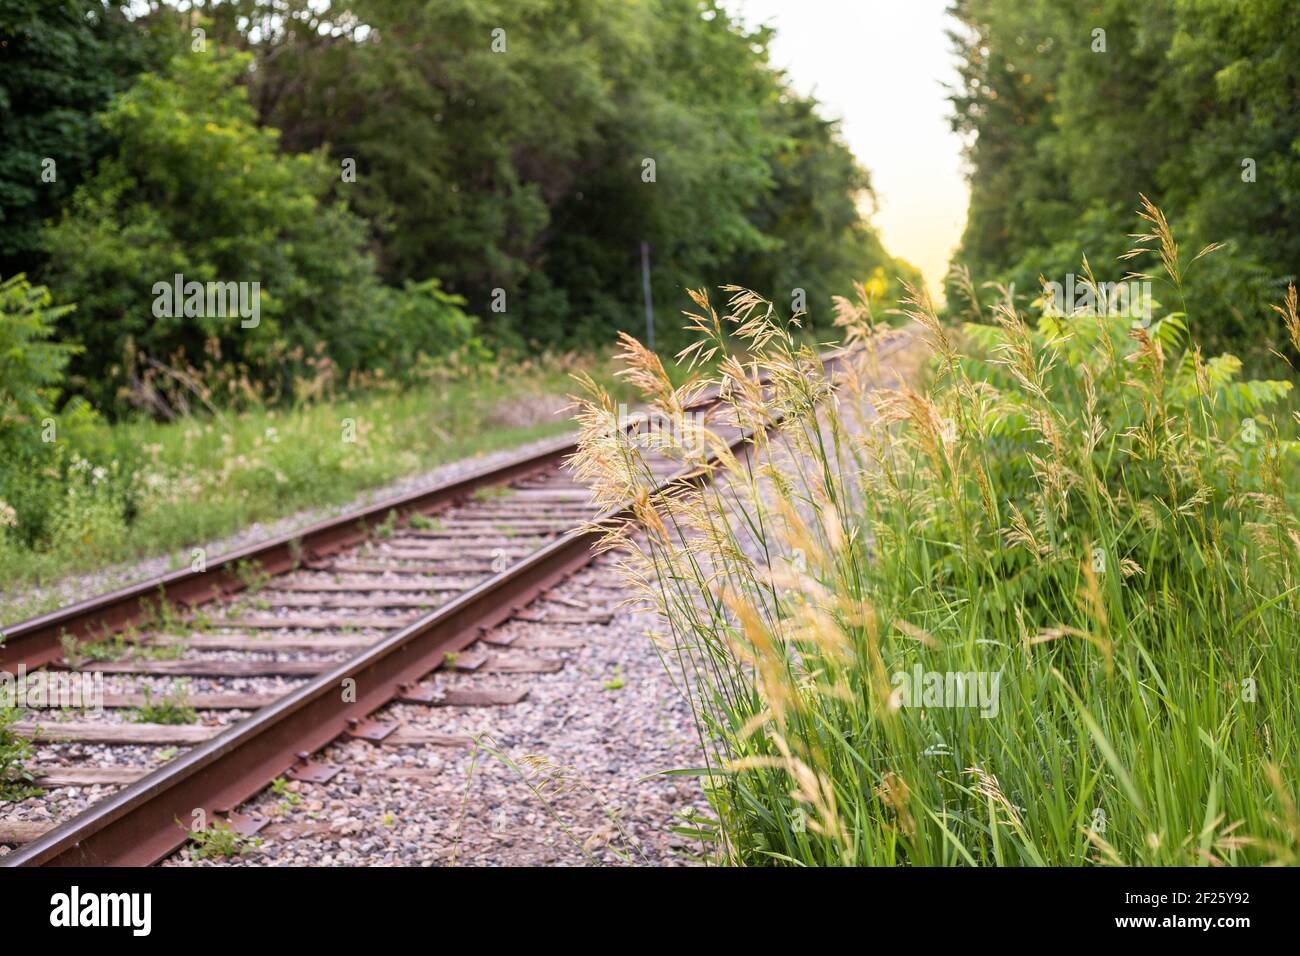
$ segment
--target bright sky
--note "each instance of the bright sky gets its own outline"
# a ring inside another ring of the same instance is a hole
[[[948,128],[949,106],[943,84],[956,83],[955,67],[945,32],[950,23],[944,12],[949,0],[724,0],[724,6],[751,26],[764,23],[777,29],[771,51],[774,66],[787,70],[796,89],[821,101],[827,116],[842,119],[845,140],[872,177],[879,206],[872,218],[889,252],[921,268],[933,295],[941,297],[943,276],[964,224],[969,193],[961,168],[961,139]]]

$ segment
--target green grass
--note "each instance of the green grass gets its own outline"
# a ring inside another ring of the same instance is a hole
[[[198,716],[196,711],[189,702],[188,686],[181,682],[176,682],[171,693],[155,700],[149,687],[144,688],[144,703],[130,713],[130,718],[133,722],[142,723],[176,725],[192,724],[197,722]]]
[[[211,859],[228,859],[251,853],[262,846],[262,839],[256,836],[246,837],[227,822],[218,820],[201,830],[191,830],[189,848],[191,858],[196,860]]]
[[[442,530],[444,526],[441,520],[418,513],[411,515],[407,522],[407,527],[413,530],[419,531],[424,530]]]
[[[735,324],[756,341],[757,370],[778,383],[772,396],[736,394],[731,403],[742,419],[786,417],[775,440],[760,439],[751,460],[727,462],[717,483],[638,507],[645,538],[615,537],[637,578],[658,600],[670,671],[689,694],[707,761],[696,769],[713,811],[688,827],[717,861],[740,865],[1248,865],[1300,863],[1300,812],[1296,804],[1300,713],[1295,637],[1300,631],[1300,449],[1289,399],[1294,372],[1279,361],[1276,380],[1242,381],[1235,359],[1200,355],[1182,314],[1166,314],[1141,333],[1119,317],[1026,315],[1004,301],[992,325],[945,327],[922,295],[903,303],[936,356],[931,387],[873,393],[868,358],[842,386],[835,405],[814,360],[751,293],[737,292],[721,325]],[[582,473],[620,494],[652,484],[643,448],[602,428],[612,403],[598,391],[583,409]],[[1178,302],[1183,264],[1159,211],[1147,206],[1150,251],[1159,251]],[[871,340],[870,310],[865,303],[840,310],[851,339]],[[646,357],[630,346],[624,353],[650,391],[667,392]],[[1274,331],[1300,349],[1294,293]],[[956,674],[986,681],[987,699],[958,693]],[[701,294],[701,330],[712,347],[713,312]]]
[[[573,426],[563,415],[538,416],[536,397],[549,395],[554,405],[572,390],[571,372],[581,367],[610,382],[608,371],[585,360],[569,358],[552,362],[490,367],[413,386],[384,388],[287,409],[261,408],[163,423],[141,419],[116,423],[99,422],[47,450],[48,464],[36,463],[25,476],[7,476],[8,481],[24,481],[20,493],[49,504],[27,509],[45,523],[40,529],[0,528],[1,623],[12,623],[62,604],[57,594],[24,594],[28,588],[111,564],[167,554],[172,568],[190,567],[199,548],[212,558],[211,543],[257,522],[270,522],[302,510],[347,503],[363,492],[446,463],[562,433]]]

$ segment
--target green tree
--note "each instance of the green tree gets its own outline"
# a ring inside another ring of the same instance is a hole
[[[464,338],[468,328],[454,302],[432,298],[428,286],[409,294],[425,298],[446,323],[431,322],[398,353],[378,355],[375,327],[393,309],[395,292],[383,288],[376,276],[365,223],[333,196],[341,176],[321,155],[280,152],[277,130],[259,126],[240,79],[252,58],[215,52],[180,53],[162,74],[148,74],[114,100],[100,119],[115,146],[91,178],[79,187],[61,219],[47,231],[48,281],[61,297],[78,303],[78,309],[60,321],[66,337],[86,347],[72,364],[73,386],[106,408],[115,404],[139,353],[158,364],[206,354],[246,366],[286,387],[294,370],[285,356],[325,354],[345,371],[371,364],[399,364],[420,350],[442,351]],[[177,274],[187,282],[244,283],[249,299],[257,282],[257,315],[186,314],[178,302],[160,303],[156,287],[172,285]]]
[[[663,327],[675,329],[686,286],[736,281],[778,281],[777,289],[803,287],[820,307],[877,267],[899,272],[856,209],[869,181],[812,102],[796,97],[768,62],[769,31],[747,32],[716,3],[696,0],[445,0],[437,5],[409,0],[353,0],[326,8],[303,1],[228,0],[205,7],[222,39],[253,50],[260,64],[249,84],[262,121],[279,127],[290,150],[328,148],[336,161],[355,159],[358,177],[349,194],[378,231],[381,269],[394,282],[423,267],[442,277],[502,334],[543,343],[608,340],[614,329],[640,325],[640,244],[653,246],[654,294]],[[498,290],[505,294],[505,315],[491,312]]]
[[[150,63],[157,49],[149,30],[126,19],[123,4],[93,0],[0,0],[0,173],[0,276],[35,271],[40,261],[40,229],[43,220],[55,214],[79,182],[92,171],[106,144],[94,115],[142,69]]]
[[[1193,252],[1211,241],[1227,241],[1227,248],[1187,274],[1186,297],[1197,302],[1198,335],[1209,348],[1226,339],[1256,343],[1300,258],[1300,235],[1294,227],[1300,205],[1300,46],[1293,5],[1283,0],[1154,0],[1141,4],[1110,0],[1064,5],[1044,0],[957,0],[950,9],[959,26],[952,33],[963,79],[953,96],[955,128],[970,138],[971,205],[958,259],[970,265],[978,278],[1015,282],[1019,290],[1035,293],[1040,273],[1052,278],[1076,270],[1084,253],[1103,280],[1118,280],[1127,269],[1114,260],[1124,249],[1122,233],[1134,231],[1137,193],[1181,214],[1179,231]]]

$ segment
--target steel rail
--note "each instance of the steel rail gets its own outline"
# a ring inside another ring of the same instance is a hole
[[[457,652],[477,640],[482,630],[505,621],[536,595],[591,561],[591,531],[575,531],[547,546],[286,696],[1,860],[4,865],[148,865],[172,852],[188,838],[184,822],[199,808],[210,818],[229,812],[298,762],[301,755],[320,749],[441,664],[447,653]],[[347,680],[354,681],[355,700],[348,703]]]
[[[122,629],[143,615],[146,603],[161,598],[192,607],[245,589],[236,569],[245,562],[254,562],[272,576],[286,573],[305,561],[322,558],[363,541],[370,535],[369,526],[381,522],[391,511],[403,516],[418,512],[427,514],[455,503],[484,486],[510,482],[557,465],[578,450],[571,436],[535,451],[437,485],[386,500],[211,559],[202,570],[183,569],[160,576],[0,629],[0,670],[14,671],[21,663],[28,671],[62,658],[62,640],[66,634],[80,641],[97,639]]]
[[[79,641],[96,640],[123,629],[143,615],[146,603],[161,598],[190,607],[219,599],[246,588],[236,570],[244,562],[253,562],[272,577],[292,570],[303,561],[320,559],[366,540],[370,524],[382,521],[393,510],[403,517],[413,513],[429,513],[448,506],[486,485],[507,483],[558,464],[578,450],[575,441],[567,437],[536,451],[432,487],[382,501],[262,542],[258,542],[206,561],[203,570],[184,569],[157,576],[0,629],[0,670],[15,671],[20,664],[29,671],[63,657],[62,641],[69,636]],[[717,401],[716,389],[686,406],[691,412]]]
[[[570,532],[278,700],[1,859],[3,866],[137,866],[155,863],[183,845],[189,835],[185,822],[199,809],[210,819],[230,812],[315,751],[349,730],[442,664],[447,654],[461,651],[494,626],[505,622],[539,595],[589,563],[604,527],[635,519],[630,504],[601,517],[591,525]],[[681,481],[709,481],[713,467],[676,472],[658,485],[657,493]],[[443,490],[437,489],[371,507],[369,515],[385,513],[398,501],[408,501]],[[752,441],[754,431],[745,430],[729,444],[734,454]],[[887,344],[877,352],[878,358],[903,346],[906,340]],[[824,360],[827,372],[845,353]],[[289,535],[273,545],[285,548]]]
[[[483,486],[510,482],[554,466],[577,451],[577,444],[569,437],[541,449],[436,486],[389,499],[321,521],[300,530],[255,543],[206,561],[203,570],[184,569],[157,576],[0,629],[0,670],[15,671],[20,664],[29,671],[63,657],[62,641],[69,636],[81,641],[100,639],[125,628],[143,615],[146,603],[160,598],[193,607],[245,589],[236,569],[245,562],[255,562],[265,573],[276,576],[294,569],[300,562],[320,559],[359,543],[369,536],[368,525],[382,521],[392,510],[403,516],[418,512],[427,514],[452,504]],[[690,411],[715,403],[717,395],[707,395],[688,406]]]
[[[154,863],[179,847],[189,836],[182,822],[201,809],[208,819],[230,812],[309,753],[318,750],[438,667],[449,653],[461,651],[490,628],[507,620],[534,598],[590,562],[602,531],[592,526],[570,532],[281,699],[0,860],[5,865],[135,866]],[[597,520],[604,526],[633,519],[632,511],[628,507]],[[692,475],[681,471],[660,484],[659,491]],[[731,445],[737,450],[752,438],[747,431]],[[351,703],[344,691],[349,679],[356,694]]]

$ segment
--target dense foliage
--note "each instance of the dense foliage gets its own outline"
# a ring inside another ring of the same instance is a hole
[[[4,557],[6,538],[28,542],[44,534],[58,511],[74,499],[75,489],[62,485],[64,450],[68,440],[92,425],[94,416],[85,402],[75,398],[56,416],[55,403],[62,390],[67,364],[77,353],[78,347],[55,341],[56,323],[73,309],[68,305],[55,306],[47,288],[33,287],[22,275],[0,282],[0,463],[0,558]]]
[[[980,279],[1014,281],[1020,293],[1036,293],[1039,274],[1056,281],[1076,268],[1082,250],[1106,280],[1121,279],[1113,260],[1123,249],[1123,233],[1133,232],[1132,199],[1138,191],[1179,212],[1184,243],[1197,249],[1211,240],[1226,241],[1230,249],[1187,275],[1188,296],[1200,304],[1202,342],[1230,340],[1259,356],[1268,303],[1278,299],[1300,264],[1300,76],[1300,34],[1291,0],[1155,0],[1139,3],[1117,0],[1064,4],[1050,0],[956,0],[951,9],[961,25],[953,35],[961,60],[962,85],[954,97],[956,129],[971,136],[972,193],[969,217],[958,258]]]
[[[261,120],[280,128],[289,150],[328,148],[337,163],[355,160],[357,176],[347,195],[378,229],[380,261],[390,281],[431,271],[499,333],[547,343],[607,342],[615,329],[641,327],[640,243],[651,243],[661,336],[677,329],[684,288],[727,274],[785,297],[802,287],[813,312],[829,320],[830,297],[882,266],[889,278],[913,272],[890,260],[857,210],[870,182],[830,124],[767,63],[767,31],[748,35],[711,0],[447,0],[434,4],[409,0],[354,0],[325,6],[302,1],[233,0],[206,5],[216,37],[254,51],[258,64],[248,83]]]
[[[0,283],[0,446],[10,451],[17,441],[35,437],[36,429],[29,427],[52,413],[52,400],[58,394],[67,362],[75,351],[74,347],[49,341],[54,336],[56,319],[72,309],[66,306],[54,309],[47,289],[33,287],[24,277],[18,276]]]
[[[1236,356],[1203,354],[1192,335],[1201,313],[1193,299],[1190,320],[1162,311],[1146,329],[1114,315],[1067,315],[1002,299],[985,322],[958,329],[941,323],[925,295],[910,294],[903,307],[922,329],[935,365],[930,387],[878,388],[877,352],[889,342],[873,330],[871,303],[844,303],[840,316],[856,349],[840,368],[837,398],[814,352],[801,346],[768,302],[740,290],[721,316],[700,293],[700,352],[729,347],[717,330],[731,325],[753,348],[676,390],[651,354],[628,342],[628,373],[658,414],[683,426],[648,437],[612,429],[617,405],[597,387],[582,408],[584,436],[577,462],[605,503],[635,500],[641,532],[612,530],[606,542],[625,551],[632,580],[659,611],[665,662],[694,707],[707,765],[698,769],[713,812],[691,817],[703,845],[725,862],[743,865],[1251,865],[1300,863],[1294,764],[1300,748],[1300,709],[1292,640],[1300,625],[1300,446],[1286,400],[1295,380],[1244,380]],[[716,424],[780,423],[771,439],[757,429],[749,456],[730,456],[721,430],[683,415],[695,394],[715,386],[726,399]],[[1164,260],[1152,269],[1181,301],[1184,262],[1162,214],[1146,206],[1137,248]],[[656,455],[703,467],[708,452],[718,453],[720,489],[692,485],[654,496]],[[1294,286],[1272,314],[1273,343],[1300,349],[1300,318]]]
[[[284,356],[322,353],[343,369],[403,366],[410,355],[441,353],[467,339],[470,323],[436,288],[386,289],[376,277],[363,220],[329,199],[339,177],[319,155],[279,152],[276,130],[258,126],[243,87],[236,82],[247,66],[247,55],[179,54],[160,74],[147,74],[112,102],[100,119],[115,145],[47,232],[49,284],[79,306],[62,324],[68,338],[86,347],[73,366],[77,386],[106,408],[116,399],[115,388],[138,386],[137,351],[151,368],[208,354],[250,368],[253,378],[273,384],[294,369]],[[246,283],[246,299],[257,282],[257,315],[212,314],[205,300],[202,315],[188,315],[175,295],[158,309],[154,284],[174,285],[177,274],[185,281]],[[413,308],[422,321],[401,320]]]
[[[471,340],[477,316],[489,337],[516,347],[593,345],[642,322],[641,246],[649,243],[661,338],[671,347],[684,287],[725,273],[807,306],[815,321],[856,278],[886,283],[914,271],[888,257],[859,209],[871,186],[836,130],[767,63],[768,32],[747,33],[711,0],[451,0],[434,4],[405,0],[213,0],[207,3],[1,0],[0,28],[7,66],[1,77],[0,276],[24,272],[78,308],[60,320],[59,337],[82,348],[69,368],[69,388],[115,416],[133,406],[169,418],[197,402],[291,395],[326,368],[340,377],[378,370],[397,374]],[[257,319],[159,302],[160,282],[259,284]],[[224,390],[198,386],[220,368]]]
[[[79,182],[91,172],[106,146],[105,136],[94,115],[141,70],[155,60],[158,46],[149,32],[127,20],[119,4],[66,0],[0,0],[0,161],[0,277],[32,271],[39,258],[41,220],[55,213]]]

